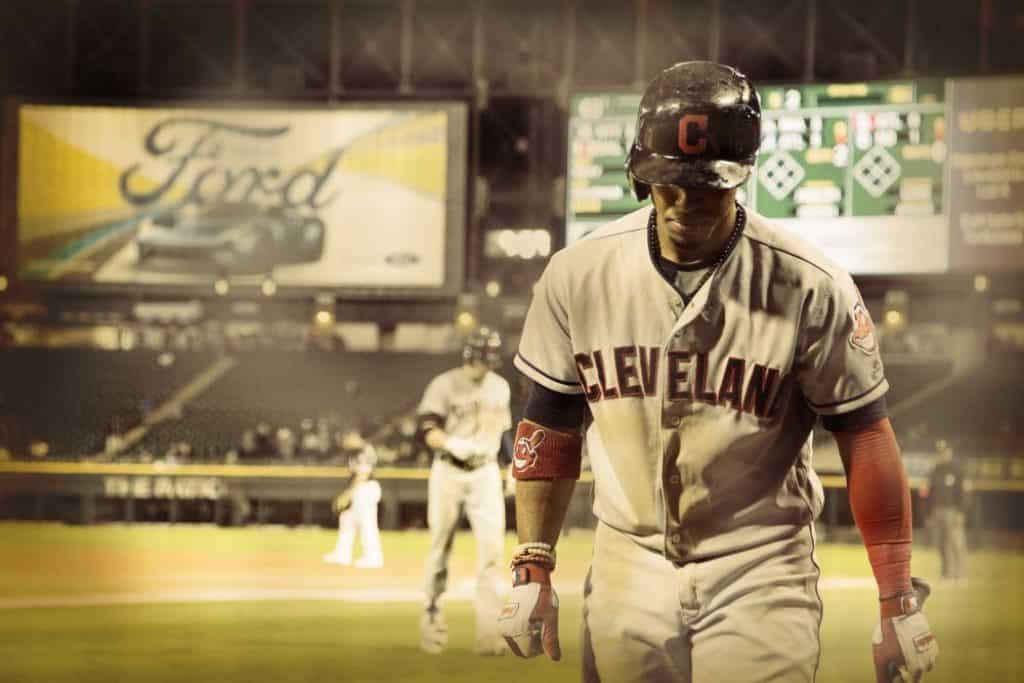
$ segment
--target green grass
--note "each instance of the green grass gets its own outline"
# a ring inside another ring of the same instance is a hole
[[[582,532],[560,541],[560,567],[554,578],[562,590],[562,663],[473,656],[473,609],[468,601],[452,600],[446,604],[452,644],[443,656],[427,656],[417,650],[419,605],[409,602],[373,603],[313,600],[146,604],[0,609],[0,681],[81,682],[218,681],[578,681],[581,602],[578,591],[589,560],[591,536]],[[427,539],[423,532],[385,534],[386,569],[381,573],[322,565],[319,557],[333,545],[334,533],[322,530],[261,528],[230,530],[207,527],[123,526],[77,527],[0,524],[0,601],[20,597],[80,596],[245,587],[336,590],[363,587],[418,588]],[[937,585],[926,610],[943,648],[938,669],[927,681],[1024,681],[1024,554],[978,553],[970,557],[971,582],[966,588]],[[870,681],[870,637],[877,609],[873,588],[836,588],[824,590],[825,608],[820,682]],[[825,578],[870,577],[863,549],[854,545],[826,545],[818,548]],[[471,536],[459,534],[453,561],[453,583],[470,580],[474,561]],[[937,577],[937,558],[927,549],[915,550],[915,574]]]

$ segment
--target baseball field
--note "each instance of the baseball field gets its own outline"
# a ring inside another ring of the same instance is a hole
[[[428,538],[424,532],[397,532],[384,534],[385,569],[363,570],[324,564],[320,559],[333,545],[335,534],[330,530],[265,527],[237,529],[197,526],[70,526],[0,523],[0,681],[108,683],[112,681],[346,681],[579,681],[580,589],[590,553],[590,533],[574,533],[560,541],[560,565],[554,577],[562,599],[563,662],[515,660],[512,656],[484,658],[474,656],[471,601],[474,559],[471,535],[460,533],[455,542],[450,599],[444,604],[451,631],[449,650],[438,657],[418,651],[419,583]],[[971,554],[966,587],[938,583],[926,610],[942,647],[938,669],[928,681],[1024,681],[1024,553],[978,552]],[[870,636],[876,612],[875,593],[863,550],[858,545],[819,545],[825,613],[822,628],[823,651],[819,682],[870,681]],[[938,577],[938,557],[925,547],[915,550],[915,574]]]

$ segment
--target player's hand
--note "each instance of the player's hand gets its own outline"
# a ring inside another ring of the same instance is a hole
[[[531,562],[516,566],[513,573],[514,581],[512,590],[498,620],[499,629],[513,653],[520,657],[531,658],[544,653],[555,662],[561,659],[561,653],[558,635],[558,597],[550,582],[550,569],[543,565]]]
[[[444,445],[444,449],[450,453],[456,458],[464,461],[476,454],[480,452],[480,448],[473,440],[461,437],[450,436],[445,439]]]
[[[913,597],[905,596],[890,599],[898,602],[895,606],[899,608],[895,616],[883,616],[873,635],[873,655],[877,683],[916,683],[922,679],[924,673],[932,669],[939,653],[938,644],[921,609],[922,604],[930,592],[930,588],[924,580],[915,578],[911,580],[915,592]]]

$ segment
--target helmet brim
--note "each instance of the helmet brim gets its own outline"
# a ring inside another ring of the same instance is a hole
[[[752,165],[726,160],[691,159],[686,160],[633,148],[628,168],[636,181],[649,185],[669,185],[687,188],[732,189],[744,183],[750,176]]]

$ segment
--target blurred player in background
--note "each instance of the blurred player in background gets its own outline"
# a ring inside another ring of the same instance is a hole
[[[821,612],[813,523],[823,507],[823,490],[811,464],[812,429],[818,419],[835,435],[847,475],[850,501],[879,589],[875,636],[861,641],[865,658],[871,647],[877,683],[890,683],[898,674],[915,681],[933,665],[938,647],[920,607],[928,586],[911,578],[911,512],[909,486],[884,401],[887,386],[871,319],[850,276],[818,251],[781,230],[737,201],[737,190],[750,177],[760,141],[760,100],[750,80],[730,66],[698,61],[679,63],[660,72],[644,91],[626,173],[636,197],[653,203],[604,226],[552,256],[534,292],[514,365],[534,382],[514,444],[518,546],[514,558],[513,589],[499,622],[516,655],[560,657],[557,596],[551,585],[556,543],[580,468],[584,439],[594,479],[595,548],[584,592],[584,681],[811,682],[818,671]]]
[[[943,579],[952,580],[958,583],[964,580],[963,566],[966,554],[965,513],[969,486],[960,462],[956,459],[953,447],[945,440],[938,440],[936,444],[936,464],[925,487],[920,494],[929,501],[930,521],[941,558],[941,575]]]
[[[378,508],[382,493],[380,483],[371,478],[377,458],[374,447],[364,440],[357,430],[351,429],[342,436],[341,445],[344,452],[348,457],[348,465],[352,473],[349,485],[332,503],[332,509],[338,516],[338,538],[334,549],[324,557],[324,561],[345,566],[353,564],[353,550],[357,531],[360,537],[361,555],[354,563],[358,568],[379,568],[383,566],[383,556],[378,521]]]
[[[428,515],[431,543],[425,570],[425,611],[421,620],[421,648],[430,653],[440,653],[447,644],[447,628],[439,607],[439,599],[447,588],[449,557],[461,513],[464,508],[473,532],[477,548],[476,627],[476,649],[479,654],[502,654],[506,649],[498,631],[496,619],[501,606],[501,572],[505,517],[502,475],[497,459],[503,433],[511,427],[510,387],[507,381],[493,371],[501,363],[501,341],[497,332],[480,327],[466,342],[463,349],[463,364],[437,376],[428,385],[418,409],[418,431],[427,446],[435,451],[429,479]]]

